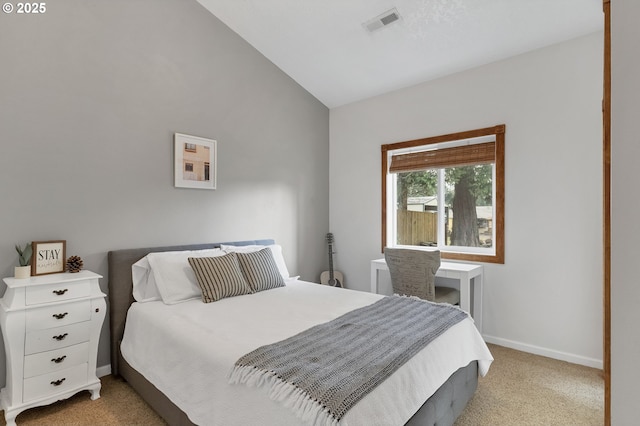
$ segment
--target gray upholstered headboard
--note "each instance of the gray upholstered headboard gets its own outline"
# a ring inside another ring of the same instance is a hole
[[[112,374],[118,375],[120,344],[123,336],[128,309],[134,301],[132,293],[132,281],[131,266],[149,253],[156,252],[187,250],[195,250],[219,247],[221,244],[234,245],[252,245],[256,244],[267,245],[276,243],[273,239],[255,240],[187,245],[128,249],[116,250],[108,252],[108,262],[110,323],[111,365]]]

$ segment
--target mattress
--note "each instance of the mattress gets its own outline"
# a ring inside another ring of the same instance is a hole
[[[260,346],[282,340],[315,325],[329,321],[351,310],[373,303],[383,296],[300,281],[290,279],[285,287],[221,300],[207,305],[198,300],[191,300],[174,305],[166,305],[161,302],[134,303],[129,310],[121,351],[125,360],[161,391],[196,424],[229,426],[254,424],[287,426],[300,425],[300,421],[289,409],[270,399],[264,389],[228,384],[228,378],[236,359]],[[457,324],[436,339],[358,403],[343,418],[340,424],[349,426],[404,424],[453,372],[478,359],[479,374],[486,375],[493,358],[470,318]]]

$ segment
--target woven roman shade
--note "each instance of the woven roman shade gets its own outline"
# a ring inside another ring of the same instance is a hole
[[[408,172],[440,168],[458,167],[474,165],[495,163],[495,142],[487,142],[478,144],[466,145],[457,147],[437,149],[410,153],[393,155],[389,169],[389,173]]]

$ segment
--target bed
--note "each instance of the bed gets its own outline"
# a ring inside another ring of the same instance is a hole
[[[210,357],[230,372],[234,360],[256,341],[261,344],[301,330],[378,300],[381,296],[352,290],[332,288],[293,279],[288,280],[285,287],[249,295],[230,298],[209,305],[195,299],[167,306],[161,300],[138,304],[133,297],[132,265],[151,253],[212,249],[224,246],[246,247],[255,246],[274,246],[274,240],[260,240],[116,250],[109,252],[109,293],[112,373],[125,379],[149,405],[171,425],[211,424],[216,425],[250,424],[271,425],[296,425],[301,423],[289,409],[272,400],[260,389],[228,384],[220,372],[211,372],[201,361]],[[454,423],[475,391],[479,373],[485,374],[493,359],[469,317],[441,336],[355,405],[345,416],[340,424],[350,425],[369,424],[445,425]],[[264,324],[268,331],[255,331],[251,341],[233,342],[233,332],[209,339],[212,330],[199,331],[198,338],[208,352],[189,358],[194,352],[193,344],[183,340],[182,330],[190,328],[205,311],[211,311],[210,306],[216,306],[217,315],[227,315],[208,322],[229,318],[232,323],[246,317],[245,309],[261,323],[270,321],[276,311],[287,311],[288,319],[274,319],[280,327]],[[173,368],[177,359],[183,359],[185,364],[208,372],[181,380],[165,376],[169,370],[186,377],[188,372],[181,370],[184,366]],[[281,302],[288,293],[295,298],[312,297],[315,308],[293,308],[296,304]],[[424,373],[429,379],[412,383],[415,365],[430,364],[432,358],[435,366]],[[434,353],[456,361],[457,367],[439,368]],[[182,345],[190,345],[187,356],[176,353]],[[450,349],[461,346],[470,347],[470,353]],[[135,346],[152,352],[135,355]],[[148,365],[151,358],[161,358],[161,364]],[[161,349],[151,347],[165,341]],[[211,406],[206,413],[202,411],[204,405]],[[408,385],[412,392],[405,392]],[[148,356],[159,353],[163,356]]]

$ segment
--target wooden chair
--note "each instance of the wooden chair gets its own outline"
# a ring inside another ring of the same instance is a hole
[[[387,247],[384,251],[386,263],[390,272],[393,291],[398,294],[418,297],[432,302],[456,305],[460,304],[460,294],[457,289],[435,286],[435,275],[440,265],[440,250],[419,250]]]

